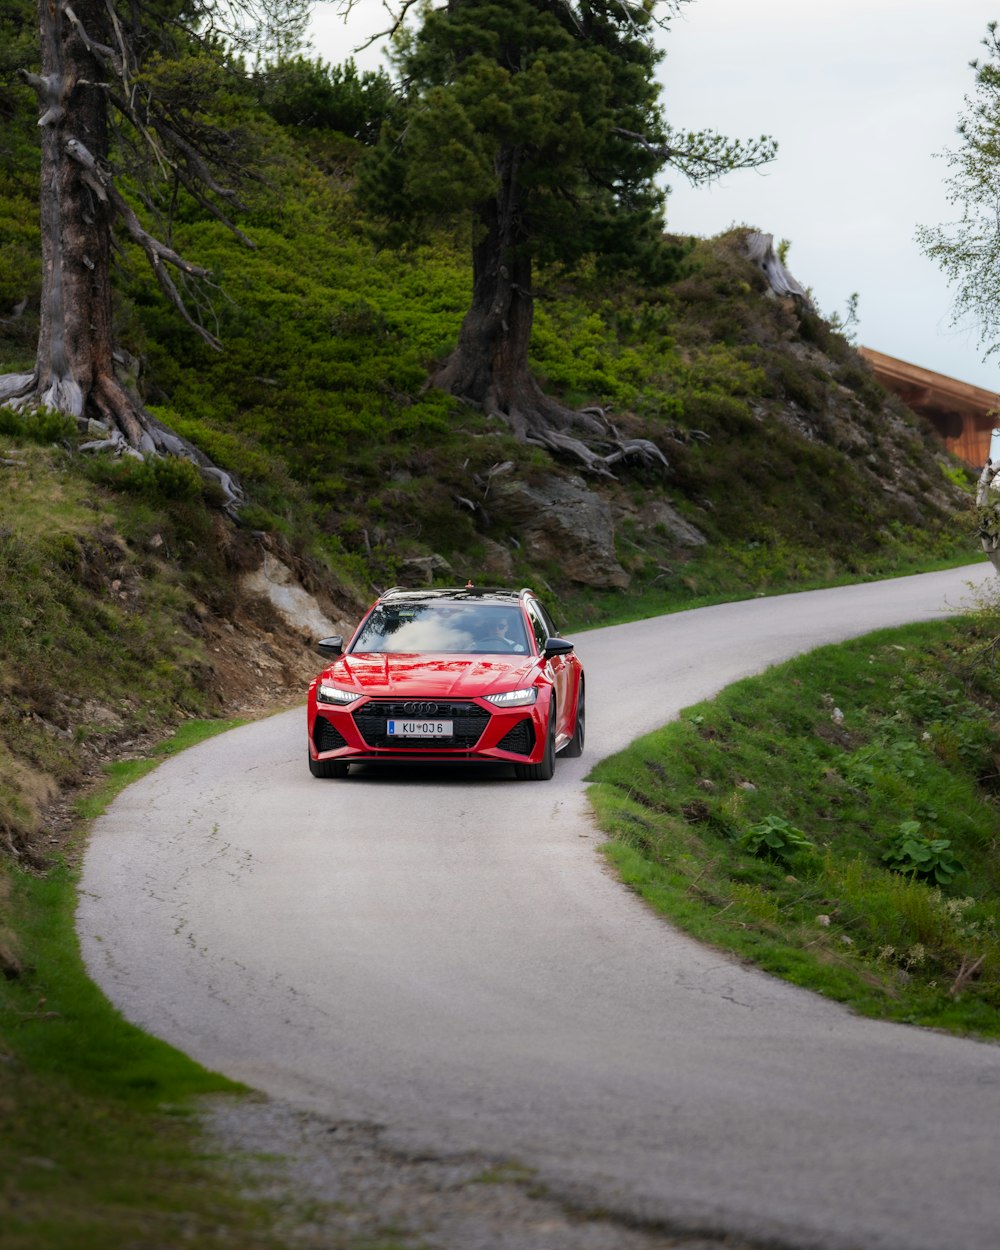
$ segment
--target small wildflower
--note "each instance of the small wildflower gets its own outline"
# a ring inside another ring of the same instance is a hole
[[[922,943],[914,943],[907,951],[903,962],[906,968],[920,967],[926,959],[926,949]]]

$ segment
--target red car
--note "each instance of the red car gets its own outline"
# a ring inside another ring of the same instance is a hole
[[[556,753],[578,757],[583,751],[585,728],[584,673],[572,644],[558,636],[544,607],[530,590],[510,591],[469,587],[452,589],[388,590],[373,604],[345,649],[340,636],[319,641],[317,650],[332,662],[308,687],[308,765],[314,777],[346,777],[351,763],[465,763],[512,764],[519,780],[547,780],[553,776]]]

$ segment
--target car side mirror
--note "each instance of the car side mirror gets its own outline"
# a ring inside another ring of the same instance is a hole
[[[344,641],[342,636],[333,636],[318,641],[316,645],[316,649],[321,656],[332,659],[340,656],[343,652]]]
[[[556,656],[570,654],[574,649],[574,644],[566,639],[555,637],[549,637],[546,642],[542,653],[547,660]]]

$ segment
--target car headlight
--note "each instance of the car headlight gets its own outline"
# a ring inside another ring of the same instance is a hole
[[[358,693],[323,683],[317,686],[316,697],[318,702],[343,706],[354,702],[360,697]]]
[[[529,687],[507,692],[483,696],[486,700],[500,707],[514,707],[530,705],[536,703],[537,691],[536,687]]]

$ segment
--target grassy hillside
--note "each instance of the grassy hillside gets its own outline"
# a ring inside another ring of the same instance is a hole
[[[65,422],[0,413],[0,574],[3,578],[0,740],[0,828],[8,845],[23,848],[35,836],[49,801],[139,734],[163,732],[181,717],[210,714],[246,701],[245,682],[221,641],[233,625],[262,640],[257,666],[267,696],[294,697],[306,661],[269,609],[239,591],[238,577],[277,551],[337,617],[352,618],[376,589],[423,576],[413,558],[439,557],[439,579],[535,584],[546,592],[560,620],[581,624],[809,584],[890,574],[973,556],[964,471],[944,455],[930,431],[880,388],[850,345],[813,311],[772,297],[760,272],[745,258],[743,231],[712,240],[671,240],[673,278],[654,288],[624,275],[611,284],[590,269],[540,274],[532,365],[549,390],[574,406],[600,405],[622,433],[655,441],[669,468],[621,462],[614,476],[580,480],[579,465],[515,441],[501,421],[423,387],[429,368],[454,342],[469,293],[468,239],[440,232],[402,250],[385,248],[351,196],[360,144],[333,130],[284,129],[261,114],[260,143],[269,151],[268,180],[255,187],[243,226],[255,247],[245,247],[193,205],[181,203],[174,242],[213,272],[215,325],[225,349],[215,353],[170,310],[139,255],[122,253],[117,314],[124,367],[153,411],[243,480],[249,499],[236,528],[224,521],[190,466],[74,455],[82,437]],[[8,176],[0,193],[0,269],[4,274],[0,372],[31,365],[40,281],[32,203],[36,168],[28,98],[12,87],[0,102],[12,121],[1,156]],[[569,479],[600,506],[614,578],[581,578],[572,525],[548,545],[527,534],[523,493]]]
[[[999,624],[995,597],[969,618],[918,624],[814,651],[726,689],[717,698],[685,710],[678,719],[595,768],[592,795],[603,827],[613,836],[608,851],[624,880],[656,908],[702,941],[752,961],[767,971],[845,1003],[864,1014],[988,1037],[1000,1037],[1000,881],[998,877],[1000,673],[993,659]]]
[[[279,462],[308,498],[314,546],[334,567],[362,568],[375,583],[396,582],[408,557],[438,553],[465,577],[508,566],[496,546],[508,553],[513,581],[544,579],[572,611],[580,590],[554,560],[539,569],[518,545],[518,524],[490,489],[490,468],[511,462],[514,477],[530,481],[578,470],[513,441],[502,423],[422,388],[430,366],[453,345],[468,296],[467,240],[438,237],[403,253],[377,250],[350,199],[351,148],[326,136],[310,169],[311,195],[299,200],[301,168],[292,161],[288,194],[278,214],[264,206],[247,225],[260,250],[243,253],[211,225],[193,224],[183,245],[211,263],[227,299],[217,306],[226,352],[215,355],[172,317],[140,268],[135,270],[126,343],[145,363],[143,385],[162,416],[241,474],[254,495],[247,519],[256,527],[295,529],[287,494],[273,472]],[[908,559],[948,558],[962,541],[950,516],[958,500],[945,462],[929,433],[880,389],[852,349],[819,318],[768,297],[762,276],[742,257],[740,234],[709,242],[678,241],[677,280],[653,291],[625,281],[613,288],[588,273],[542,275],[532,362],[548,389],[573,405],[603,407],[623,433],[652,439],[670,462],[666,473],[622,464],[614,481],[590,481],[613,509],[616,548],[633,596],[655,587],[678,595],[767,589],[789,581],[889,572]],[[673,543],[649,504],[665,500],[707,537],[707,546],[694,550]]]

